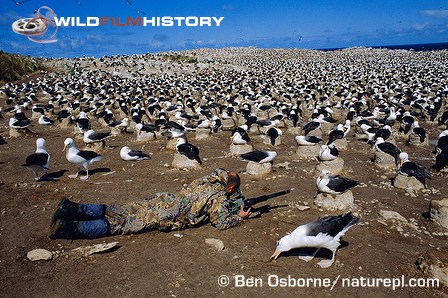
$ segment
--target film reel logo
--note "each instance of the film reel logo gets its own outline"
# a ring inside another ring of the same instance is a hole
[[[37,16],[33,18],[26,18],[20,19],[16,21],[12,24],[12,28],[15,33],[27,36],[29,40],[39,43],[53,43],[58,40],[54,38],[58,30],[56,23],[54,22],[54,18],[56,15],[52,9],[46,6],[41,6],[36,12]]]

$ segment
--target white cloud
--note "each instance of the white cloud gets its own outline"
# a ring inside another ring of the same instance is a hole
[[[179,46],[183,48],[190,48],[205,47],[209,47],[214,48],[218,46],[216,42],[216,40],[210,40],[206,41],[198,39],[197,40],[193,39],[186,39],[179,42],[178,45]]]
[[[426,16],[441,18],[448,17],[448,10],[423,10],[419,12]]]
[[[418,31],[425,29],[428,25],[429,24],[414,24],[413,26],[412,24],[412,28]]]
[[[149,43],[148,42],[150,48],[157,49],[163,48],[164,44],[162,41],[156,40],[152,39],[154,40],[150,40]]]

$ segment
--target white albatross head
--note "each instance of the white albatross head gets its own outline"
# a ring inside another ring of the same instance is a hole
[[[38,138],[36,141],[36,153],[46,153],[46,143],[45,139],[41,138]]]
[[[73,147],[74,147],[74,140],[71,138],[66,138],[64,142],[64,147],[62,151],[63,152],[67,149],[69,149]]]

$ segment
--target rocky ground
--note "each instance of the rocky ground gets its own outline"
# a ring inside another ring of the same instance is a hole
[[[174,152],[166,149],[167,139],[161,138],[143,144],[135,142],[135,134],[121,134],[107,141],[108,148],[102,151],[103,160],[93,165],[90,178],[86,181],[67,178],[75,169],[61,152],[65,137],[74,137],[72,128],[43,127],[36,124],[30,129],[45,140],[51,157],[50,171],[58,181],[34,182],[32,173],[22,166],[27,155],[35,151],[35,136],[6,139],[8,144],[0,146],[0,238],[0,276],[2,297],[49,297],[72,296],[76,297],[125,296],[139,297],[224,296],[276,296],[291,297],[299,295],[311,296],[416,297],[441,297],[448,294],[447,281],[438,288],[427,286],[417,288],[408,286],[393,288],[382,285],[365,287],[346,281],[362,278],[397,278],[405,280],[430,277],[428,270],[420,270],[416,263],[421,255],[420,267],[438,258],[447,267],[447,233],[427,218],[430,201],[446,198],[448,193],[446,175],[436,174],[428,183],[428,189],[414,194],[392,187],[391,180],[397,175],[394,170],[388,171],[377,168],[372,161],[373,154],[369,145],[350,134],[348,138],[348,148],[340,153],[345,162],[343,175],[362,182],[360,186],[352,190],[356,207],[354,211],[361,217],[360,223],[352,228],[343,238],[344,244],[337,252],[335,265],[324,270],[316,265],[322,256],[307,263],[299,259],[294,252],[283,255],[274,262],[269,259],[275,248],[276,241],[299,225],[316,219],[321,216],[339,214],[344,211],[328,211],[320,209],[313,204],[316,191],[314,170],[318,162],[314,159],[300,159],[295,152],[297,148],[293,134],[284,134],[281,145],[274,148],[260,143],[258,147],[277,150],[273,174],[260,178],[245,174],[246,164],[238,158],[229,156],[230,132],[222,131],[203,140],[196,140],[192,134],[189,141],[199,147],[203,165],[200,169],[187,171],[170,168]],[[49,240],[51,216],[60,199],[66,196],[78,202],[91,203],[123,203],[144,198],[157,191],[178,192],[183,185],[210,172],[217,167],[240,171],[242,179],[242,190],[248,198],[294,187],[293,193],[270,200],[269,205],[278,207],[258,218],[244,221],[240,226],[222,232],[208,225],[186,230],[170,232],[150,232],[136,235],[116,236],[94,240]],[[281,287],[275,284],[275,276],[282,278],[325,278],[335,283],[334,287],[293,286]],[[397,139],[397,145],[408,152],[411,159],[428,167],[433,163],[432,146],[408,147],[403,140]],[[150,160],[134,162],[121,161],[118,150],[125,144],[153,155]],[[119,244],[110,251],[86,256],[69,252],[74,248],[115,241]],[[27,257],[27,252],[40,247],[54,253],[51,260],[31,262]],[[223,241],[224,247],[221,251],[206,243],[206,238],[215,238]],[[8,134],[8,117],[0,120],[0,132],[5,138]],[[248,287],[237,287],[235,275],[245,276]],[[437,135],[437,127],[432,124],[424,124],[433,140]],[[218,285],[219,276],[229,276],[230,284],[225,287]],[[260,278],[256,286],[250,288],[249,277]],[[81,145],[83,141],[75,137],[77,144]]]

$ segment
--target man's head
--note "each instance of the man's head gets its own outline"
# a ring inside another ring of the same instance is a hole
[[[240,179],[239,175],[235,172],[233,171],[229,171],[228,174],[228,179],[227,183],[226,192],[227,195],[231,195],[238,191],[240,186]]]

